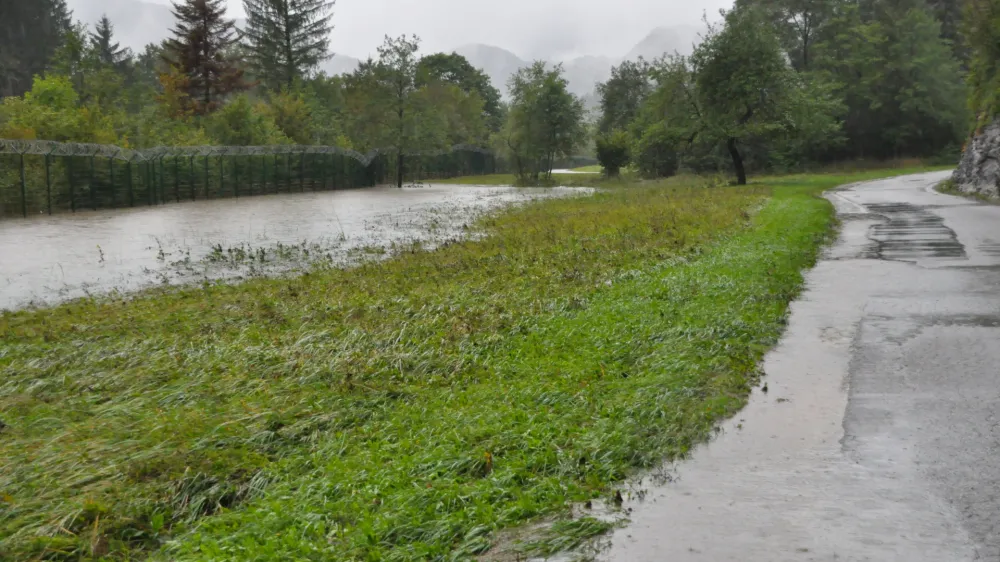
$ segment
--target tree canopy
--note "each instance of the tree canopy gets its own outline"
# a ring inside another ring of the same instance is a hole
[[[244,34],[244,44],[253,76],[271,89],[293,88],[295,80],[309,76],[323,60],[329,58],[329,37],[333,29],[332,21],[334,0],[243,0],[248,22]]]

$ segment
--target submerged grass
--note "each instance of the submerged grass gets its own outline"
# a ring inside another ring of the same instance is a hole
[[[428,252],[416,250],[351,269],[323,269],[292,279],[259,280],[154,293],[130,301],[82,300],[50,309],[0,314],[0,559],[128,560],[411,560],[468,558],[489,550],[495,531],[543,517],[567,516],[569,502],[609,496],[630,471],[682,455],[709,436],[717,421],[739,410],[759,375],[757,363],[781,333],[787,308],[832,224],[832,207],[814,195],[824,188],[880,175],[869,172],[850,176],[797,176],[772,179],[748,188],[691,188],[689,179],[598,192],[594,197],[545,200],[483,219],[473,228],[485,234]],[[542,554],[570,546],[608,526],[595,520],[565,520],[536,549]]]

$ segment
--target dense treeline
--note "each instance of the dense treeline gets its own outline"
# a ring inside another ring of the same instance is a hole
[[[418,37],[387,38],[377,54],[349,75],[330,77],[316,71],[320,62],[329,57],[332,0],[243,0],[248,15],[246,29],[236,29],[222,0],[175,1],[173,38],[135,54],[115,43],[113,22],[105,18],[91,31],[73,22],[63,0],[9,0],[0,7],[0,64],[3,70],[0,136],[118,144],[123,146],[321,144],[358,150],[395,149],[398,156],[388,164],[402,183],[405,153],[434,151],[460,144],[490,146],[527,182],[547,180],[555,163],[588,148],[587,115],[580,100],[569,92],[561,67],[536,63],[511,77],[506,104],[484,73],[457,54],[420,55]],[[993,0],[970,0],[963,34],[955,0],[740,0],[709,28],[693,55],[624,62],[598,90],[602,105],[594,120],[596,153],[611,175],[630,165],[645,176],[667,176],[682,168],[696,172],[732,170],[740,183],[754,170],[785,170],[833,160],[955,156],[969,127],[965,70],[970,72],[976,115],[993,114],[997,26]]]
[[[968,0],[965,4],[965,13],[963,31],[963,37],[969,53],[969,80],[970,100],[969,105],[975,116],[975,125],[977,129],[995,119],[1000,112],[1000,0]]]
[[[668,56],[651,62],[640,60],[623,63],[600,88],[602,115],[598,123],[598,154],[610,174],[630,162],[646,176],[671,175],[681,166],[697,171],[732,168],[739,182],[745,182],[748,170],[789,169],[812,163],[855,158],[954,157],[968,128],[964,71],[966,44],[958,35],[954,1],[929,5],[920,0],[739,0],[720,24],[713,25],[691,57]],[[996,35],[996,21],[979,26]],[[975,55],[971,62],[974,71],[981,64]]]
[[[459,55],[443,53],[420,57],[417,37],[387,38],[377,57],[369,60],[351,75],[331,77],[317,71],[319,63],[331,56],[332,0],[245,0],[248,24],[240,31],[226,15],[225,0],[186,0],[174,2],[173,38],[135,53],[115,42],[113,21],[105,17],[91,30],[72,22],[63,0],[11,0],[0,7],[4,100],[0,108],[0,137],[113,144],[136,148],[156,146],[321,144],[366,152],[375,148],[427,152],[462,144],[487,146],[490,134],[501,127],[504,115],[499,93],[484,74]]]

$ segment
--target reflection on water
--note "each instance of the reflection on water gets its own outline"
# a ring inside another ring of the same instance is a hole
[[[282,195],[183,203],[158,207],[99,211],[0,222],[0,309],[12,309],[33,304],[48,304],[72,298],[115,290],[132,291],[156,284],[189,282],[201,279],[233,277],[233,270],[212,266],[213,248],[273,248],[278,245],[298,245],[314,257],[319,249],[326,255],[346,256],[352,249],[418,240],[427,241],[455,236],[478,214],[503,204],[542,197],[572,194],[579,190],[430,185],[402,189],[386,188]]]

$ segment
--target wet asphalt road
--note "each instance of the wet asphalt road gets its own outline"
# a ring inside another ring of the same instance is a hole
[[[841,238],[807,277],[807,291],[792,307],[788,332],[765,362],[769,392],[756,391],[745,411],[725,425],[718,439],[696,451],[692,459],[670,467],[668,482],[646,478],[625,503],[632,511],[630,524],[613,534],[602,560],[640,562],[647,561],[1000,561],[1000,207],[934,192],[933,187],[949,174],[935,173],[861,184],[829,194],[843,223]]]

